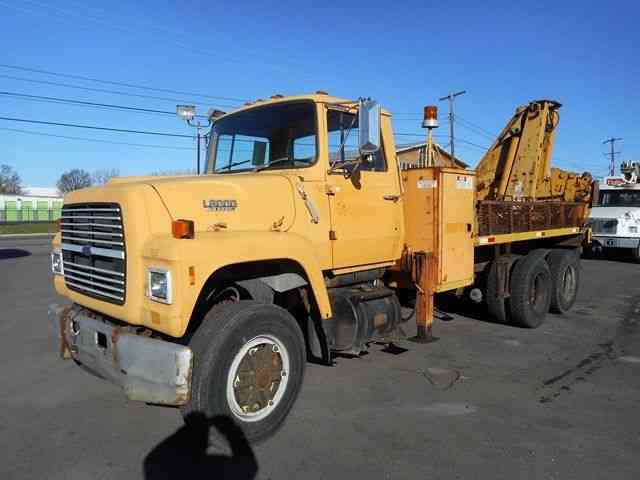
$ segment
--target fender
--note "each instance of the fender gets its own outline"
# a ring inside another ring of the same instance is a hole
[[[310,241],[298,234],[286,232],[224,231],[215,232],[197,232],[195,239],[176,239],[168,235],[156,236],[147,242],[143,249],[143,255],[146,266],[158,266],[171,268],[174,297],[173,305],[165,305],[146,299],[145,305],[149,308],[150,319],[143,318],[142,324],[176,337],[183,335],[198,297],[207,279],[221,268],[231,265],[258,261],[283,259],[293,261],[299,264],[306,274],[320,312],[321,318],[326,319],[331,318],[332,314],[327,291],[319,262],[314,254],[314,248]],[[189,270],[192,266],[195,274],[195,280],[190,279]]]

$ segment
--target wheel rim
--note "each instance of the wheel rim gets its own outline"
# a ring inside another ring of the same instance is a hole
[[[533,278],[530,293],[530,303],[533,308],[536,312],[541,313],[545,310],[544,306],[546,301],[546,297],[548,292],[547,289],[548,289],[546,279],[544,274],[539,273]]]
[[[562,297],[565,302],[570,302],[575,292],[577,283],[577,277],[576,272],[574,267],[569,264],[563,273],[561,293]]]
[[[227,378],[226,390],[228,403],[232,413],[242,421],[251,422],[258,421],[269,415],[278,405],[282,399],[288,383],[290,363],[288,351],[281,340],[271,335],[263,335],[254,338],[241,347],[233,359]]]

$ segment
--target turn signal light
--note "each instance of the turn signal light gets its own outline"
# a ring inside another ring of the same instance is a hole
[[[179,219],[172,222],[172,233],[174,238],[183,239],[194,239],[194,222],[190,220]]]

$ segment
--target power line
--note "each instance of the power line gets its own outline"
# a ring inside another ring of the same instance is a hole
[[[394,133],[400,137],[417,137],[424,138],[424,133],[416,133],[400,132],[396,132]],[[434,137],[437,137],[446,138],[446,135],[434,135]]]
[[[497,136],[495,134],[475,123],[470,121],[465,118],[461,117],[460,115],[456,115],[456,119],[462,121],[460,122],[465,123],[471,127],[472,127],[481,132],[490,139],[494,141]]]
[[[0,117],[0,120],[13,121],[17,122],[48,125],[70,127],[113,132],[139,134],[183,138],[193,139],[195,137],[191,135],[177,134],[164,132],[146,131],[141,130],[121,129],[115,128],[86,125],[55,122],[7,117]]]
[[[87,21],[114,30],[125,33],[137,35],[143,34],[153,39],[158,38],[151,30],[162,33],[160,37],[163,41],[171,43],[179,47],[184,51],[234,64],[241,64],[237,57],[221,55],[220,51],[213,52],[209,49],[198,49],[193,47],[194,43],[192,38],[181,32],[146,23],[145,28],[133,27],[128,26],[117,17],[98,16],[93,12],[81,11],[77,8],[70,10],[50,5],[33,0],[27,0],[31,7],[37,8],[37,10],[31,10],[2,2],[0,4],[7,8],[19,11],[26,14],[39,16],[46,15],[49,21],[52,14],[60,21],[67,23],[71,22],[76,26],[83,26]],[[289,72],[295,65],[288,67],[279,65],[274,62],[262,61],[260,65],[271,69]],[[252,56],[259,61],[263,58],[264,54]],[[43,9],[50,9],[44,13]],[[175,37],[183,37],[183,40]]]
[[[81,106],[101,108],[106,108],[129,111],[141,113],[164,114],[174,116],[177,114],[173,111],[160,110],[111,104],[99,103],[85,101],[74,99],[68,99],[64,98],[34,95],[14,92],[0,91],[0,95],[21,99],[36,101],[42,101],[51,103],[66,104]],[[206,118],[206,115],[197,115],[200,117]]]
[[[93,138],[70,136],[34,131],[19,129],[0,127],[0,130],[33,135],[50,137],[73,140],[92,142],[127,146],[142,147],[177,150],[195,150],[191,147],[187,147],[171,146],[151,144],[143,144],[126,142],[122,142],[98,139]]]
[[[2,74],[0,74],[0,78],[29,82],[39,84],[49,85],[75,89],[94,92],[105,93],[124,96],[157,100],[173,102],[174,103],[199,103],[188,100],[166,97],[154,96],[121,91],[88,87],[59,82],[55,82],[44,80],[39,80]],[[236,105],[219,104],[215,105],[226,108],[236,108]]]
[[[243,99],[231,97],[214,96],[205,94],[170,89],[151,87],[144,85],[140,85],[131,83],[107,80],[79,75],[56,72],[40,69],[14,65],[0,63],[0,67],[34,73],[38,73],[60,77],[69,78],[79,80],[89,81],[108,85],[121,86],[151,91],[181,95],[187,95],[193,97],[201,97],[211,99],[229,101],[246,102],[248,99]]]
[[[458,120],[460,124],[460,126],[466,129],[471,133],[478,135],[485,139],[489,140],[493,142],[494,141],[496,137],[483,132],[476,127],[468,123],[459,117],[455,119]]]
[[[483,150],[487,150],[490,148],[488,147],[471,142],[467,140],[457,138],[459,139],[456,140],[458,140],[462,143],[479,148]]]

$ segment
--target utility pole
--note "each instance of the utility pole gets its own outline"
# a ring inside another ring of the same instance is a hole
[[[450,152],[452,159],[455,159],[454,134],[454,122],[455,118],[454,109],[454,103],[455,97],[459,96],[466,93],[466,89],[455,93],[451,93],[444,97],[439,98],[439,101],[443,101],[448,100],[449,104],[449,115],[450,137]]]
[[[611,137],[603,142],[603,144],[610,143],[610,153],[606,154],[610,156],[610,160],[609,175],[614,177],[615,173],[615,155],[621,153],[620,151],[615,151],[614,145],[616,141],[622,141],[624,138],[617,138]]]

